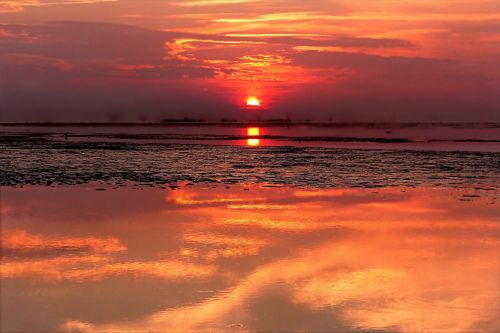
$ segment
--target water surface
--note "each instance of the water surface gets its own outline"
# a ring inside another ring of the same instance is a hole
[[[235,185],[228,188],[202,185],[181,187],[177,189],[135,188],[108,189],[87,185],[79,186],[2,188],[2,331],[162,332],[307,331],[342,332],[348,331],[447,332],[494,332],[500,329],[498,318],[500,291],[500,209],[496,192],[479,194],[473,189],[404,188],[364,189],[343,188],[321,189]]]
[[[1,302],[1,332],[450,332],[500,332],[500,127],[495,125],[357,126],[253,126],[44,126],[38,127],[0,126]]]

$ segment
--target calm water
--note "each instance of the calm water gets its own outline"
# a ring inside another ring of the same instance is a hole
[[[407,148],[416,142],[380,141],[381,133],[356,136],[321,134],[318,146],[301,134],[304,145],[287,134],[279,138],[263,138],[262,129],[228,128],[247,133],[235,139],[230,133],[215,134],[217,141],[185,134],[180,143],[156,129],[128,131],[122,134],[111,128],[107,134],[74,128],[67,138],[64,131],[7,131],[0,133],[1,219],[2,253],[1,280],[1,332],[304,332],[500,332],[500,154],[491,130],[446,129],[462,133],[436,142],[431,130],[419,144],[426,148]],[[268,147],[263,140],[284,140],[287,144]],[[363,150],[329,146],[347,143],[363,147]],[[406,129],[392,129],[386,136]]]
[[[491,151],[500,152],[500,124],[398,124],[344,125],[321,124],[313,125],[293,125],[283,126],[266,124],[198,125],[175,126],[160,124],[148,126],[138,124],[134,126],[4,126],[0,125],[0,139],[7,138],[13,139],[12,135],[19,135],[25,139],[27,134],[33,139],[55,142],[62,141],[68,144],[82,142],[173,144],[192,144],[250,146],[282,146],[369,149],[458,151]]]

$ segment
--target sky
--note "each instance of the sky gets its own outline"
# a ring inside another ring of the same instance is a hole
[[[9,0],[0,0],[0,121],[154,121],[185,118],[210,120],[273,119],[345,121],[464,121],[473,122],[500,121],[500,0],[314,0]],[[252,95],[261,101],[260,107],[245,107],[246,101]]]

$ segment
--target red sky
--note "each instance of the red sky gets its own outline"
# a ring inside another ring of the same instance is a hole
[[[500,0],[423,0],[419,1],[373,0],[212,0],[28,0],[0,1],[0,121],[65,121],[154,120],[184,117],[207,119],[240,119],[256,112],[263,118],[280,118],[347,121],[500,121]],[[262,111],[243,110],[242,106],[248,96],[258,96],[262,102]]]

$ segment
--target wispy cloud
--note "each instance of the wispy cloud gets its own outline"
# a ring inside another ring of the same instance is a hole
[[[229,4],[244,4],[246,3],[258,1],[259,0],[188,0],[184,1],[174,1],[172,4],[177,6],[186,7],[212,6],[224,5]]]
[[[114,2],[120,0],[62,0],[58,1],[50,0],[0,0],[0,13],[18,12],[23,10],[28,7],[45,6],[57,5],[78,4],[83,4],[103,2]]]

